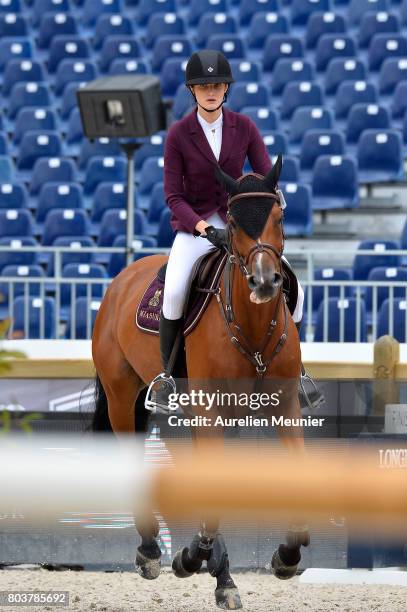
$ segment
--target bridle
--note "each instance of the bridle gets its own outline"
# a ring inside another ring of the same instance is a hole
[[[263,192],[248,192],[234,195],[228,198],[228,211],[227,215],[228,221],[226,228],[227,258],[224,270],[225,299],[223,299],[219,286],[215,294],[232,343],[255,367],[257,376],[261,380],[274,357],[279,353],[287,338],[288,316],[287,307],[282,285],[280,286],[275,309],[266,333],[260,346],[257,350],[253,348],[235,317],[232,304],[233,284],[233,268],[237,264],[241,272],[246,278],[248,282],[251,277],[251,264],[256,254],[265,253],[273,259],[277,258],[280,277],[282,278],[282,258],[284,247],[284,231],[282,227],[283,240],[281,250],[268,243],[262,243],[258,238],[256,244],[252,246],[244,258],[234,247],[233,232],[230,221],[231,217],[231,206],[238,200],[246,198],[255,198],[259,197],[271,199],[275,203],[282,207],[281,197],[279,193]],[[283,303],[284,315],[284,329],[270,356],[264,361],[264,353],[270,342],[274,331],[277,325],[277,318],[281,303]],[[254,173],[250,173],[253,177],[264,178]]]

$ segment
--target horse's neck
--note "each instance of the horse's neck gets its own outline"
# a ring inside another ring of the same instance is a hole
[[[247,280],[236,265],[232,273],[233,276],[232,281],[233,285],[232,296],[232,305],[236,323],[240,326],[246,337],[250,339],[254,345],[261,344],[269,328],[271,320],[275,317],[277,322],[276,328],[276,332],[283,328],[284,324],[283,310],[283,301],[278,295],[267,303],[260,304],[256,304],[250,301],[250,290],[248,287]]]

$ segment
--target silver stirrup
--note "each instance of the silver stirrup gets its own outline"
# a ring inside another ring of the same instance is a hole
[[[313,379],[306,373],[300,375],[300,385],[301,391],[305,399],[307,404],[311,411],[317,409],[319,405],[325,401],[324,397],[317,387]],[[312,388],[310,391],[315,391],[318,396],[314,401],[310,401],[309,395],[306,389],[304,383],[309,383]]]
[[[164,373],[159,373],[151,382],[148,388],[146,396],[144,405],[146,409],[154,413],[156,413],[168,415],[171,411],[166,403],[161,403],[158,399],[153,399],[153,394],[157,394],[160,390],[153,388],[156,383],[163,382],[168,383],[171,387],[171,393],[176,393],[176,384],[174,379],[172,376],[168,376]]]

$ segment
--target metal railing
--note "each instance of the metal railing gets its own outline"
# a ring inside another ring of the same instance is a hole
[[[7,299],[3,308],[0,301],[1,318],[8,318],[12,321],[8,337],[63,338],[90,338],[95,314],[111,280],[107,278],[63,277],[62,272],[64,254],[84,253],[97,254],[126,254],[124,248],[74,247],[45,247],[24,246],[17,248],[18,252],[36,252],[44,262],[44,256],[54,257],[54,276],[47,277],[0,276],[0,285],[6,289]],[[314,280],[315,267],[331,267],[332,249],[286,249],[286,254],[288,258],[303,261],[305,274],[301,274],[301,282],[306,292],[304,307],[306,341],[313,341],[316,316],[316,310],[314,302],[315,290],[322,288],[322,304],[319,315],[323,320],[322,341],[330,341],[329,305],[328,300],[334,290],[338,303],[339,319],[338,342],[346,339],[346,328],[349,324],[346,311],[349,305],[349,298],[355,298],[355,341],[362,341],[365,337],[374,342],[378,333],[379,302],[384,301],[380,292],[385,291],[389,303],[387,332],[407,343],[407,307],[404,311],[404,337],[400,338],[400,330],[395,328],[394,309],[395,300],[401,297],[402,303],[396,302],[402,310],[407,302],[407,283],[398,281],[364,281]],[[355,255],[397,256],[407,258],[407,250],[377,251],[351,249],[342,251],[343,259],[351,264]],[[134,255],[145,255],[153,253],[168,253],[169,249],[145,248],[134,248]],[[15,320],[15,297],[23,297],[23,312],[21,317],[21,299],[20,304],[19,321]],[[371,291],[371,314],[364,311],[365,298],[367,290]],[[81,306],[87,311],[85,323],[82,311],[76,312],[78,296],[82,298]],[[39,314],[30,322],[30,312],[33,308]],[[0,253],[14,250],[6,246],[0,246]],[[69,300],[64,299],[69,291]]]

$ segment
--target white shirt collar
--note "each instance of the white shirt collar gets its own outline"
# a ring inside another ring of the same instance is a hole
[[[200,124],[204,130],[212,130],[217,129],[221,127],[223,123],[223,111],[220,115],[215,121],[211,123],[207,121],[200,115],[198,111],[197,112],[197,117]]]

